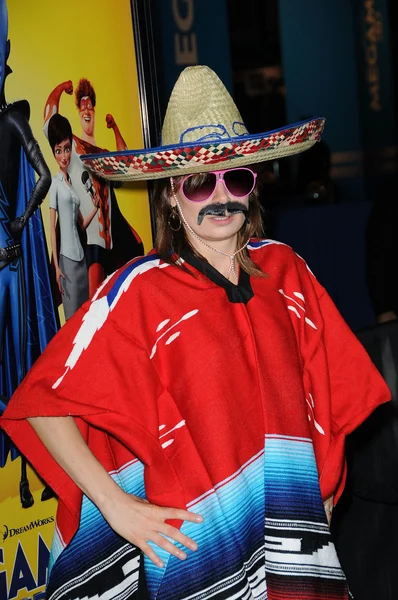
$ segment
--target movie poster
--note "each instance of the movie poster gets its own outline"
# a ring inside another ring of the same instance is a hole
[[[50,120],[54,114],[60,114],[69,122],[73,136],[68,182],[75,190],[84,227],[79,229],[79,242],[85,253],[89,296],[106,275],[137,253],[147,252],[152,246],[152,232],[146,184],[127,184],[117,187],[98,180],[82,166],[79,154],[107,150],[144,147],[143,141],[132,15],[130,0],[99,0],[89,3],[73,0],[66,3],[58,0],[7,0],[11,48],[8,64],[13,69],[6,82],[6,97],[8,102],[25,98],[30,104],[30,124],[53,177],[57,177],[59,166],[48,139]],[[22,508],[19,495],[21,457],[11,460],[10,455],[0,472],[0,600],[43,599],[49,553],[55,523],[56,499],[43,497],[45,485],[28,466],[28,476],[34,503],[30,508]],[[58,220],[52,218],[49,193],[41,207],[55,290],[58,289],[53,254],[53,243],[55,238],[57,254],[67,240],[69,245],[74,241],[75,231],[62,237]],[[62,325],[65,319],[61,290],[56,300]]]
[[[31,492],[34,498],[34,505],[27,509],[22,508],[19,496],[19,482],[21,457],[13,461],[9,460],[4,468],[0,470],[0,600],[23,599],[40,600],[44,598],[44,592],[47,573],[47,567],[54,528],[57,503],[55,497],[42,502],[43,483],[29,467],[28,474]]]
[[[73,188],[80,202],[78,210],[86,223],[84,231],[79,228],[80,239],[76,240],[76,231],[60,219],[62,236],[57,228],[57,251],[76,262],[84,249],[89,289],[83,292],[82,298],[91,297],[105,276],[134,256],[150,249],[152,244],[152,236],[146,185],[126,184],[118,188],[99,180],[85,169],[78,155],[85,153],[143,147],[143,143],[130,0],[121,0],[115,4],[108,0],[99,0],[89,5],[73,0],[67,4],[50,0],[27,3],[23,0],[8,0],[10,51],[9,64],[13,71],[6,83],[7,99],[27,98],[31,109],[30,124],[53,176],[58,178],[60,170],[47,138],[50,121],[55,111],[66,118],[72,128],[73,146],[68,170]],[[48,197],[42,206],[42,211],[49,251],[52,255],[52,242],[50,228],[51,209]],[[58,283],[64,288],[69,280],[71,287],[83,285],[72,269],[71,275],[68,270]],[[57,299],[60,306],[68,295],[67,291]],[[62,322],[64,315],[61,307],[60,313]]]

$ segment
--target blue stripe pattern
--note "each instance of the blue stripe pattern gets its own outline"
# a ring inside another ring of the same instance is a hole
[[[243,562],[249,561],[253,554],[264,546],[264,455],[263,450],[235,475],[197,502],[190,509],[203,515],[205,521],[201,524],[183,523],[182,532],[195,540],[198,544],[197,552],[188,552],[188,560],[182,561],[169,555],[157,547],[155,549],[166,565],[163,569],[154,566],[152,562],[145,557],[145,570],[151,597],[164,598],[182,597],[201,590],[241,570]],[[95,506],[84,496],[79,530],[69,545],[57,559],[51,572],[51,588],[55,589],[77,575],[76,570],[83,572],[106,558],[125,542],[111,530]],[[138,460],[114,477],[125,491],[144,497],[143,466]],[[56,557],[52,556],[52,565]]]
[[[250,242],[248,246],[249,248],[258,249],[264,246],[272,243],[272,241],[270,240],[260,240],[256,241],[254,240],[250,240]]]
[[[276,519],[300,520],[324,523],[326,519],[320,492],[318,475],[312,442],[307,439],[276,436],[266,436],[266,449],[265,472],[267,507],[267,516]]]
[[[158,256],[155,254],[151,254],[144,256],[137,259],[133,259],[133,261],[127,264],[127,266],[120,272],[110,290],[107,295],[108,305],[111,306],[119,291],[124,282],[130,275],[134,270],[138,268],[142,265],[149,262],[153,261],[154,262],[158,260]]]
[[[62,548],[59,542],[52,545],[49,567],[53,587],[56,579],[60,578],[60,583],[68,580],[66,573],[76,577],[76,565],[79,565],[79,571],[83,571],[89,568],[94,564],[102,560],[126,543],[126,542],[111,529],[97,508],[87,497],[83,496],[80,524],[78,531],[66,549],[58,557],[58,553]],[[144,479],[144,467],[140,461],[136,460],[130,465],[122,469],[117,473],[112,475],[113,479],[127,492],[145,498]]]
[[[164,569],[157,568],[149,560],[145,559],[145,570],[151,597],[155,597],[159,600],[186,597],[237,573],[256,551],[264,547],[264,453],[261,452],[235,476],[220,485],[208,495],[194,504],[190,509],[204,517],[203,524],[184,522],[181,531],[196,541],[199,549],[195,552],[188,551],[187,561],[182,561],[161,551],[156,550],[166,564]],[[155,594],[161,584],[161,590]]]
[[[290,586],[289,570],[295,570],[295,564],[304,565],[300,557],[305,555],[305,567],[300,576],[330,578],[329,558],[322,558],[322,549],[329,545],[330,539],[319,488],[317,469],[311,440],[271,435],[266,437],[264,448],[233,475],[190,505],[189,509],[204,516],[203,524],[184,522],[181,531],[198,543],[198,551],[188,552],[187,560],[181,561],[153,545],[154,549],[166,564],[161,570],[144,556],[144,566],[150,597],[159,600],[171,600],[175,598],[212,598],[217,599],[249,597],[256,587],[255,598],[266,599],[265,575],[269,567]],[[96,508],[88,499],[84,497],[80,527],[70,544],[60,555],[51,572],[51,588],[55,589],[103,561],[127,543],[112,531]],[[137,459],[112,476],[125,491],[145,498],[143,465]],[[265,539],[279,540],[271,554],[264,548]],[[293,553],[286,549],[293,538],[299,544]],[[80,598],[77,587],[73,597]],[[104,571],[102,581],[109,575]],[[111,578],[112,563],[108,567]]]

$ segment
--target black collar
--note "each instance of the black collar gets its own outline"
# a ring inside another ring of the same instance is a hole
[[[188,250],[184,250],[181,254],[181,258],[189,264],[199,271],[214,283],[224,289],[230,302],[235,303],[242,303],[247,304],[254,295],[252,288],[249,274],[240,267],[239,274],[238,284],[234,284],[224,276],[206,260],[198,257]]]

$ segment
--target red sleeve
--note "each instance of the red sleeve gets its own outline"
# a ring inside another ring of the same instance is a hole
[[[159,441],[158,403],[164,393],[156,372],[145,350],[122,330],[111,315],[95,330],[95,302],[88,305],[90,310],[81,310],[63,326],[30,371],[11,399],[0,424],[42,477],[54,490],[71,515],[76,528],[80,512],[81,492],[49,454],[26,419],[35,416],[74,416],[79,428],[92,451],[109,472],[137,457],[145,464],[146,495],[158,504],[185,506],[178,481],[166,458]]]
[[[309,309],[307,313],[316,326],[316,332],[308,327],[301,336],[300,345],[304,363],[304,385],[308,400],[313,404],[313,417],[324,430],[324,436],[315,426],[313,436],[314,446],[320,479],[321,492],[324,499],[334,494],[336,503],[343,490],[345,481],[345,438],[367,418],[377,406],[391,399],[391,395],[389,389],[362,345],[343,319],[328,294],[312,275],[310,275],[310,290],[307,295]]]

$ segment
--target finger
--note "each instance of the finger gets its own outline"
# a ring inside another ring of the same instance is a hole
[[[327,519],[328,524],[330,525],[332,516],[332,510],[329,508],[325,506],[325,511]]]
[[[197,550],[198,546],[196,542],[184,534],[179,530],[165,523],[161,530],[161,533],[176,541],[193,551]]]
[[[143,543],[140,547],[140,548],[145,555],[157,566],[161,568],[164,567],[164,563],[154,551],[147,543]]]
[[[185,552],[179,548],[166,538],[159,534],[153,533],[151,536],[150,540],[158,546],[170,554],[182,560],[186,560],[187,556]]]
[[[193,522],[198,523],[203,523],[203,517],[199,514],[188,511],[182,509],[160,508],[159,510],[161,514],[161,518],[164,520],[177,520]]]

